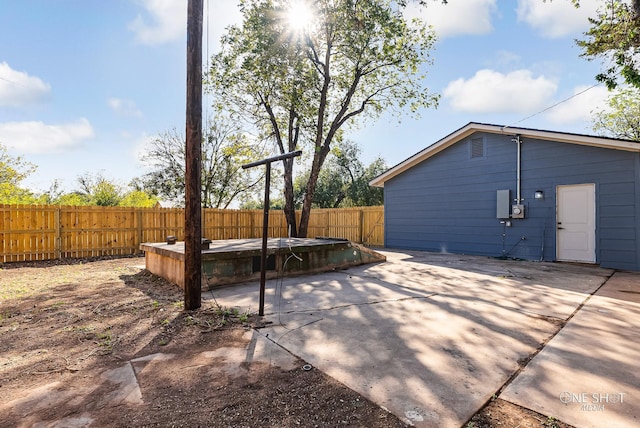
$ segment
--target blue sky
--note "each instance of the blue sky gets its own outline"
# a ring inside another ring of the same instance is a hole
[[[139,158],[150,138],[173,128],[183,131],[185,122],[186,0],[0,0],[0,124],[0,141],[15,155],[19,155],[38,166],[37,172],[25,182],[32,189],[45,190],[58,178],[69,191],[79,175],[98,171],[122,184],[145,172]],[[588,27],[587,16],[593,15],[599,0],[581,0],[582,8],[575,10],[568,0],[554,0],[550,3],[539,0],[450,0],[446,7],[435,2],[422,12],[414,8],[409,14],[421,14],[436,29],[439,39],[432,54],[433,60],[426,82],[431,91],[442,95],[438,109],[422,110],[420,119],[404,116],[401,122],[389,115],[363,124],[349,136],[363,147],[364,162],[380,155],[392,166],[471,121],[590,134],[590,111],[602,107],[608,93],[603,86],[595,87],[544,113],[535,114],[595,84],[594,76],[600,71],[601,63],[583,60],[574,42]],[[225,26],[238,21],[240,15],[234,0],[205,0],[205,31],[209,36],[204,49],[213,55]]]

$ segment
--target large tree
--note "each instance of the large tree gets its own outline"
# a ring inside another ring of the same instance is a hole
[[[593,129],[596,133],[617,138],[623,138],[640,142],[640,90],[636,88],[626,88],[617,90],[608,97],[608,107],[596,110],[593,114]]]
[[[242,25],[229,27],[222,41],[222,52],[213,56],[207,82],[219,106],[232,111],[247,119],[265,136],[273,141],[280,154],[303,148],[312,160],[304,195],[299,228],[296,224],[293,184],[293,159],[283,161],[284,179],[285,214],[293,236],[306,236],[309,217],[319,174],[334,141],[350,126],[365,118],[375,117],[388,110],[400,111],[407,106],[414,112],[437,103],[437,97],[430,94],[423,84],[426,65],[430,64],[429,54],[435,39],[434,34],[420,21],[407,22],[398,3],[386,0],[322,0],[318,1],[286,0],[242,0],[240,4],[243,17]]]
[[[606,65],[604,70],[596,76],[597,80],[605,83],[610,90],[618,85],[619,77],[623,78],[627,83],[636,87],[640,87],[640,0],[609,0],[604,3],[604,7],[598,11],[598,16],[590,19],[591,27],[585,35],[586,39],[576,41],[583,50],[582,56],[591,59],[601,58]],[[579,0],[572,0],[573,3],[579,6]]]
[[[266,154],[261,145],[252,143],[248,136],[242,132],[234,121],[217,116],[205,130],[202,143],[202,203],[205,208],[226,208],[237,198],[261,185],[262,176],[252,170],[242,170],[241,165],[262,158]],[[136,181],[138,188],[146,190],[178,205],[182,205],[184,201],[185,177],[185,137],[174,129],[160,135],[153,140],[142,159],[151,168],[149,172]]]

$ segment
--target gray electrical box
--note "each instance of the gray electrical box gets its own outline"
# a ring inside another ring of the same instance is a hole
[[[510,195],[510,190],[497,190],[497,198],[496,211],[496,215],[498,219],[506,219],[510,218],[510,202],[511,204]]]
[[[521,204],[514,204],[512,207],[512,213],[511,218],[520,219],[526,218],[525,217],[525,206]]]

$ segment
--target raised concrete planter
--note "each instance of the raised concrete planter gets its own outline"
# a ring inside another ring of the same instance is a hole
[[[323,272],[368,263],[386,261],[384,256],[363,246],[342,239],[272,238],[268,240],[267,259],[267,278],[274,278],[281,275],[286,276],[314,272]],[[202,289],[210,289],[217,286],[259,279],[260,271],[261,239],[256,239],[211,241],[210,248],[202,250],[202,266],[203,270]],[[146,268],[151,272],[164,278],[184,288],[184,241],[175,244],[159,243],[141,243],[141,250],[145,251]]]

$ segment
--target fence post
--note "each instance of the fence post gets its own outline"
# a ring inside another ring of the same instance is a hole
[[[61,230],[61,207],[57,207],[54,212],[55,233],[54,244],[54,256],[57,260],[61,258],[62,249]]]
[[[136,223],[137,221],[137,242],[135,243],[137,250],[136,252],[139,254],[143,252],[140,248],[140,245],[143,241],[143,230],[142,223],[143,215],[142,208],[134,208]]]
[[[323,234],[326,237],[332,237],[332,235],[330,232],[330,215],[329,211],[325,211],[325,230]]]
[[[166,238],[167,234],[166,229],[166,212],[161,209],[163,208],[160,208],[156,210],[156,214],[159,218],[160,228],[160,238]]]
[[[206,214],[206,209],[205,209],[201,207],[201,220],[200,224],[201,232],[201,238],[207,237],[206,236],[205,220]]]
[[[249,238],[253,239],[255,235],[254,234],[254,230],[255,224],[254,219],[254,215],[253,211],[251,211],[249,212],[250,218],[250,229]]]
[[[364,222],[364,211],[361,207],[359,210],[359,234],[358,232],[359,239],[358,243],[362,244],[363,242],[364,234],[363,236]]]
[[[235,222],[237,226],[236,227],[236,239],[240,239],[241,235],[240,221],[240,211],[235,211]]]

